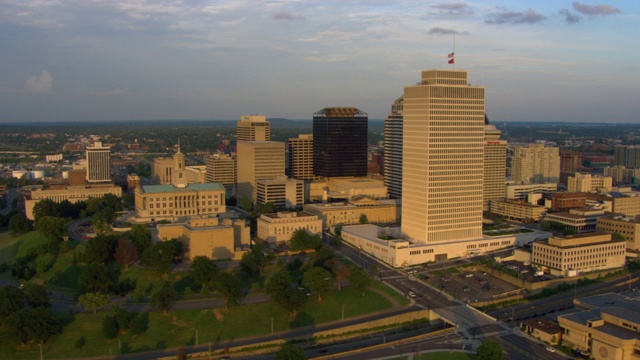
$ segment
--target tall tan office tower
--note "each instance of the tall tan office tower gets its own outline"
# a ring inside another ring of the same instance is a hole
[[[486,119],[485,124],[484,166],[483,187],[483,203],[484,211],[488,211],[490,202],[496,200],[501,200],[505,198],[506,184],[506,166],[507,140],[500,140],[501,131],[499,130]]]
[[[102,146],[102,142],[95,142],[93,146],[86,148],[87,170],[87,182],[91,183],[106,182],[111,181],[110,170],[110,147],[106,146]]]
[[[297,138],[289,138],[287,143],[288,155],[287,175],[292,178],[304,180],[312,180],[316,178],[313,173],[313,134],[299,134]]]
[[[237,124],[237,141],[270,141],[270,123],[266,120],[266,116],[262,115],[249,115],[245,116],[242,116],[240,120]]]
[[[245,197],[249,199],[254,203],[257,199],[257,181],[277,178],[285,175],[285,145],[283,142],[263,141],[239,141],[237,148],[237,196],[240,201]]]
[[[399,97],[392,105],[390,113],[385,121],[384,129],[385,133],[384,148],[384,183],[387,187],[390,198],[401,198],[402,192],[402,162],[403,134],[403,97]]]
[[[547,147],[543,144],[530,144],[526,147],[515,147],[511,163],[512,180],[516,181],[520,181],[526,184],[537,184],[549,182],[554,183],[559,182],[560,172],[560,156],[558,147]]]
[[[402,208],[401,231],[416,243],[435,244],[461,240],[480,239],[482,234],[484,147],[485,88],[468,85],[467,72],[458,70],[429,70],[422,72],[422,79],[419,84],[405,87],[404,92]]]

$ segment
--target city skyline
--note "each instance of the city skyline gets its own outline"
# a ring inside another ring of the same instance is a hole
[[[368,113],[370,119],[384,119],[388,113],[388,104],[401,95],[404,85],[414,82],[416,70],[454,68],[446,62],[455,42],[455,69],[469,71],[471,84],[487,87],[487,114],[494,121],[638,122],[638,106],[634,96],[638,90],[638,24],[640,5],[629,0],[612,3],[578,1],[515,1],[481,2],[450,1],[402,2],[266,1],[257,6],[251,1],[216,2],[202,1],[187,5],[168,1],[4,1],[0,15],[0,53],[0,121],[79,121],[149,119],[235,119],[244,114],[264,114],[269,118],[310,119],[313,113],[326,106],[352,106]]]

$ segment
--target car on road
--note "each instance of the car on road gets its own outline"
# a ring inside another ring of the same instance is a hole
[[[416,295],[413,291],[409,291],[408,294],[410,297],[415,298],[416,296]]]
[[[555,352],[556,350],[556,349],[550,346],[546,346],[545,349],[550,352]]]

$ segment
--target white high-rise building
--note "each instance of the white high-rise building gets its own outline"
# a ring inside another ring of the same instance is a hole
[[[416,85],[406,86],[404,90],[403,123],[402,221],[401,232],[415,243],[436,244],[482,238],[483,184],[485,131],[485,88],[468,85],[467,72],[458,70],[429,70],[422,72],[422,81]]]
[[[87,182],[92,183],[103,182],[107,182],[111,181],[110,166],[110,147],[106,146],[103,146],[101,142],[95,142],[93,146],[86,148],[87,170]]]

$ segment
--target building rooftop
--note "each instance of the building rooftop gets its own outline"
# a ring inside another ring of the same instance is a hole
[[[217,183],[203,183],[199,184],[189,184],[184,187],[177,187],[171,184],[161,185],[144,185],[140,187],[143,193],[170,193],[184,191],[198,191],[215,190],[219,190],[224,191],[225,189],[221,184]]]

